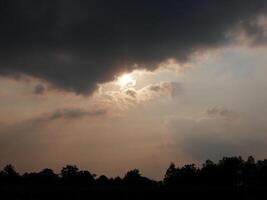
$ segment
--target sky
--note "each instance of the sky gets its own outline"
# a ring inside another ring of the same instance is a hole
[[[180,165],[191,163],[200,164],[207,159],[216,161],[225,156],[241,156],[245,158],[252,155],[258,159],[267,158],[267,75],[267,0],[234,0],[230,1],[208,0],[139,0],[135,1],[125,0],[74,0],[36,1],[32,0],[18,1],[0,0],[0,168],[11,162],[19,172],[32,171],[39,171],[44,168],[50,168],[58,172],[64,165],[75,164],[81,169],[86,169],[98,175],[104,174],[110,177],[123,176],[129,169],[138,168],[144,176],[161,180],[170,162]]]

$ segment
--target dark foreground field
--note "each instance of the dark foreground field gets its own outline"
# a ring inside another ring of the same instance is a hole
[[[225,199],[223,200],[232,199],[266,199],[266,188],[235,189],[227,188],[205,188],[201,187],[191,188],[145,188],[137,187],[133,188],[125,187],[107,187],[97,188],[75,187],[76,186],[68,187],[54,187],[42,186],[34,187],[16,186],[11,187],[2,187],[0,191],[1,199],[8,199],[12,200],[19,199],[31,200],[32,199],[36,200],[41,199],[78,199],[132,199],[176,199]]]

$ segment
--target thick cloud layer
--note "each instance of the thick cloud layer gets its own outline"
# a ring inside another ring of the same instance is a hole
[[[77,0],[68,0],[40,1],[30,0],[20,1],[0,0],[0,23],[1,27],[0,38],[0,75],[5,76],[15,76],[25,74],[46,80],[55,87],[83,94],[89,94],[95,89],[97,84],[113,79],[118,72],[133,69],[133,65],[152,70],[157,67],[157,63],[169,58],[175,58],[182,62],[187,60],[192,52],[219,46],[231,42],[231,34],[236,30],[241,28],[249,36],[253,36],[253,39],[262,38],[261,29],[255,21],[259,15],[265,12],[267,0],[233,0],[229,1],[213,0],[202,0],[198,1],[190,0],[139,0],[135,1],[125,0],[91,0],[87,1]]]

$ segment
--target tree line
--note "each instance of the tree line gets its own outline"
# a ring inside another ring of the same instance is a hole
[[[3,185],[21,184],[26,185],[60,185],[91,186],[95,187],[100,186],[117,186],[168,187],[199,186],[226,187],[248,187],[267,186],[267,159],[255,161],[255,160],[251,155],[247,160],[243,160],[242,157],[224,157],[216,163],[210,160],[206,160],[199,168],[194,164],[188,164],[181,167],[176,167],[175,164],[171,163],[166,172],[163,180],[159,181],[152,180],[141,175],[139,169],[134,169],[127,172],[124,177],[109,178],[104,175],[98,176],[86,170],[79,170],[77,166],[73,165],[68,165],[62,168],[62,170],[57,174],[51,169],[46,168],[39,172],[34,172],[19,174],[12,165],[6,165],[0,172],[0,184]]]

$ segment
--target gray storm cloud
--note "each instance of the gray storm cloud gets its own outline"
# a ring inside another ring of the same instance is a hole
[[[87,1],[75,0],[36,1],[32,0],[18,1],[0,0],[0,23],[1,27],[0,38],[0,76],[17,77],[24,74],[47,81],[54,87],[84,95],[93,93],[98,84],[112,80],[116,74],[138,68],[143,68],[150,70],[157,68],[159,63],[169,58],[174,58],[181,62],[187,61],[192,53],[229,44],[234,40],[230,37],[234,32],[242,30],[246,35],[259,43],[263,36],[263,28],[256,21],[266,10],[266,0],[234,0],[230,1],[212,0],[191,1],[185,0],[144,0],[140,1],[118,0],[91,0]]]

